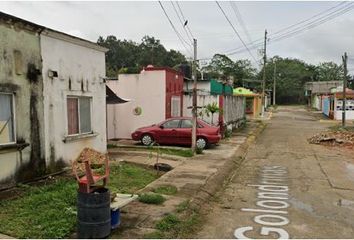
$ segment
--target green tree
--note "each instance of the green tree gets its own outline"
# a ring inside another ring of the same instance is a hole
[[[203,71],[206,72],[209,78],[230,78],[234,79],[234,83],[235,87],[237,86],[241,86],[244,79],[250,78],[254,78],[256,73],[256,69],[252,67],[251,61],[247,60],[240,60],[234,61],[225,55],[221,54],[215,54],[211,60],[211,61],[207,66],[203,68]]]
[[[320,63],[316,68],[316,73],[319,81],[335,81],[342,80],[344,75],[343,68],[342,66],[337,64],[333,62],[322,62],[324,63]]]
[[[276,56],[268,60],[266,67],[266,90],[270,90],[273,88],[274,66],[274,62],[276,61],[277,68],[276,101],[281,104],[299,104],[305,102],[304,91],[304,86],[307,81],[312,81],[315,74],[315,71],[312,65],[310,65],[299,59],[283,58]],[[263,67],[258,74],[258,78],[262,80],[263,72]]]
[[[173,67],[187,62],[185,56],[179,52],[171,49],[168,52],[159,40],[149,36],[144,36],[140,44],[129,40],[118,40],[115,36],[111,35],[104,38],[100,36],[97,41],[98,44],[109,49],[106,55],[106,75],[112,77],[116,77],[118,73],[138,73],[144,67],[150,64],[156,66]]]

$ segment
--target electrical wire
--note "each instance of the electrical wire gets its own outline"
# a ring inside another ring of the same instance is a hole
[[[344,4],[345,4],[345,2],[341,2],[335,6],[329,8],[306,19],[291,25],[281,29],[271,34],[271,36],[284,32],[288,30],[301,24],[311,20],[328,12],[332,10],[333,9],[337,8]],[[260,38],[250,43],[251,44],[262,44],[263,38]],[[237,47],[239,48],[229,50],[225,52],[231,52],[237,50],[238,50],[242,47]]]
[[[270,42],[274,42],[287,38],[291,37],[304,31],[318,26],[324,23],[349,11],[353,8],[353,3],[350,3],[341,8],[334,11],[318,18],[300,27],[291,30],[279,35],[279,33],[284,32],[285,30],[293,28],[293,27],[306,22],[317,16],[319,16],[335,8],[337,8],[341,5],[343,5],[343,2],[333,7],[332,7],[305,20],[301,21],[286,28],[281,29],[270,35]],[[240,47],[235,49],[233,50],[235,51],[228,51],[227,50],[226,55],[231,55],[239,53],[245,51]],[[260,47],[262,44],[262,39],[258,39],[258,40],[252,42],[253,46],[251,46],[251,50],[252,49],[256,47]]]
[[[253,42],[252,41],[252,40],[249,33],[245,23],[244,24],[243,18],[235,2],[231,1],[229,2],[232,8],[239,23],[243,30],[243,31],[245,34],[249,43]]]
[[[241,37],[235,28],[226,14],[221,6],[218,1],[215,1],[218,6],[226,19],[232,28],[239,39],[242,43],[245,48],[246,48],[248,52],[255,62],[256,63],[258,63],[256,58],[254,57],[252,53],[248,47],[242,39]]]
[[[182,27],[184,30],[188,39],[189,39],[191,43],[193,42],[192,38],[188,32],[185,25],[185,21],[182,20],[179,13],[178,12],[173,1],[169,2],[171,3],[176,14],[182,26]]]
[[[177,6],[180,12],[184,22],[188,21],[187,20],[185,17],[181,8],[178,1],[176,1]],[[192,37],[192,39],[195,39],[194,35],[193,35],[191,30],[190,29],[188,25],[186,25],[186,27],[188,31]]]
[[[162,1],[158,1],[163,11],[171,26],[175,32],[180,41],[188,53],[192,56],[192,54],[190,50],[186,47],[185,43],[191,47],[191,45],[185,40],[184,39],[179,33],[174,25],[171,20],[161,2]]]

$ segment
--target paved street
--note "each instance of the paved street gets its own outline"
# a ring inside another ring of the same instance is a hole
[[[263,133],[252,147],[243,163],[225,189],[210,207],[204,228],[194,237],[201,238],[279,238],[354,238],[354,154],[348,150],[308,144],[306,139],[316,133],[325,129],[328,125],[320,123],[301,107],[279,107]]]

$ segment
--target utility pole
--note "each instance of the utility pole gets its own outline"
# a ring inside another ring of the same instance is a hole
[[[346,51],[342,57],[344,72],[343,89],[343,97],[342,114],[342,126],[345,127],[346,115],[346,97],[347,79],[347,54]]]
[[[274,72],[273,87],[273,105],[277,104],[276,103],[276,60],[274,60]]]
[[[267,30],[265,30],[264,45],[264,54],[263,61],[264,59],[263,69],[263,74],[262,91],[262,117],[264,116],[265,106],[265,93],[266,77],[266,61],[267,59],[266,54],[266,50],[267,34]]]
[[[192,73],[193,83],[193,101],[192,106],[193,104],[192,111],[192,140],[191,149],[194,154],[196,150],[196,141],[197,121],[197,73],[196,69],[197,59],[197,40],[195,39],[193,39],[194,56],[193,60],[192,69],[193,75]]]

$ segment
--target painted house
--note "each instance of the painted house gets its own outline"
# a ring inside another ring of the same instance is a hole
[[[252,118],[256,118],[260,116],[262,112],[262,95],[254,92],[246,88],[240,87],[233,89],[233,94],[236,96],[240,96],[245,97],[245,111],[247,115],[254,117]],[[267,100],[264,101],[267,102]]]
[[[0,70],[0,188],[13,185],[18,182],[24,181],[48,173],[55,172],[70,164],[71,160],[75,159],[84,147],[90,147],[102,152],[106,152],[106,128],[105,124],[106,86],[104,81],[105,75],[105,53],[107,49],[99,46],[95,43],[47,28],[1,12],[0,17]]]
[[[199,119],[200,118],[209,123],[215,125],[222,123],[229,126],[230,128],[237,127],[241,124],[245,117],[244,104],[244,97],[233,96],[233,89],[230,84],[224,84],[221,82],[214,79],[210,80],[201,80],[197,81],[197,103],[199,115]],[[184,87],[184,95],[183,108],[184,116],[192,116],[192,111],[191,109],[193,101],[193,81],[185,78]],[[213,115],[214,116],[205,114],[205,108],[208,104],[212,104],[216,103],[220,110],[220,112]]]
[[[138,74],[119,74],[117,80],[108,80],[107,85],[118,95],[124,99],[130,100],[127,103],[120,105],[107,106],[107,117],[108,139],[130,139],[132,134],[137,128],[153,124],[158,123],[168,118],[173,117],[183,116],[182,105],[183,107],[183,79],[184,77],[182,73],[171,68],[165,67],[156,67],[149,65]]]
[[[305,95],[307,98],[308,106],[313,108],[317,110],[322,110],[323,101],[322,100],[331,93],[331,89],[334,88],[341,86],[344,83],[341,81],[321,81],[319,82],[309,82],[305,83]]]
[[[344,87],[341,86],[334,88],[331,89],[331,94],[324,96],[323,95],[322,104],[322,113],[328,117],[335,120],[342,120],[343,108],[343,99],[344,101],[343,92],[343,88]],[[346,91],[346,120],[354,120],[354,90],[347,88]]]

